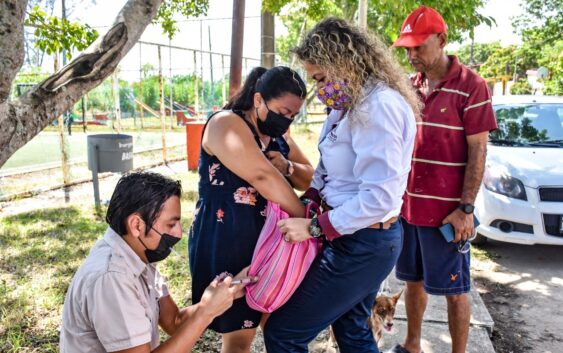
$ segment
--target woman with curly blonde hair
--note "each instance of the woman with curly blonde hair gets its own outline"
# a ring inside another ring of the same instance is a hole
[[[403,70],[393,58],[388,48],[375,36],[338,18],[328,18],[316,25],[294,51],[317,86],[317,97],[332,109],[325,123],[319,139],[320,161],[316,169],[311,186],[302,197],[303,201],[312,200],[322,205],[323,213],[314,219],[292,218],[279,221],[278,226],[289,242],[299,242],[312,237],[326,238],[321,254],[315,260],[301,285],[291,299],[268,319],[265,328],[265,340],[268,353],[289,352],[307,352],[307,345],[322,330],[331,324],[341,352],[379,352],[367,320],[380,285],[395,265],[402,245],[402,226],[398,220],[410,168],[416,129],[415,117],[420,111],[418,100]]]

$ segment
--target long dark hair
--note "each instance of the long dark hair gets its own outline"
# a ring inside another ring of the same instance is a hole
[[[224,107],[224,109],[239,110],[250,110],[254,105],[254,94],[258,91],[266,102],[271,99],[278,98],[288,93],[294,94],[302,99],[306,98],[306,85],[298,73],[288,67],[282,66],[278,66],[270,69],[266,69],[262,67],[256,67],[249,73],[243,86],[229,101]]]
[[[182,188],[180,182],[168,178],[156,173],[146,172],[136,172],[123,176],[118,182],[111,198],[106,215],[106,221],[113,230],[123,237],[127,232],[126,225],[126,220],[128,216],[134,213],[138,213],[145,223],[147,232],[149,231],[153,223],[158,216],[163,205],[170,197],[175,196],[181,197]]]

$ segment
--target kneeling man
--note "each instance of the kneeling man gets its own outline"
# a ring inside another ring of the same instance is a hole
[[[216,279],[208,287],[199,303],[180,310],[168,292],[164,279],[157,269],[156,263],[169,255],[172,247],[182,238],[180,192],[180,183],[154,173],[132,173],[121,178],[116,186],[107,211],[106,220],[109,226],[103,238],[98,241],[72,280],[65,299],[60,336],[60,353],[101,352],[185,352],[190,351],[202,333],[215,317],[221,314],[232,305],[233,299],[243,296],[243,285],[231,285],[232,278]],[[160,346],[158,325],[171,336]]]

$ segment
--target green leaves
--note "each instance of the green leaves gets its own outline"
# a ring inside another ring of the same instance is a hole
[[[277,39],[278,53],[283,60],[289,60],[287,50],[297,44],[301,33],[302,25],[306,20],[305,32],[326,16],[339,16],[351,21],[355,20],[358,4],[358,0],[263,0],[263,9],[276,14],[281,14],[281,19],[288,29],[288,35]],[[482,22],[490,26],[495,23],[494,18],[481,15],[476,11],[484,6],[485,0],[426,0],[424,4],[434,8],[441,13],[448,25],[448,33],[449,41],[460,41],[464,32],[472,35],[472,30]],[[367,26],[380,36],[389,46],[398,37],[401,25],[408,14],[420,5],[420,0],[369,0]],[[406,65],[404,52],[400,50],[396,52],[399,59]]]
[[[71,59],[73,50],[81,51],[87,48],[90,44],[96,40],[99,35],[98,31],[85,24],[70,21],[53,16],[49,16],[36,5],[29,14],[28,18],[25,21],[25,25],[36,28],[34,33],[37,38],[35,46],[42,51],[50,55],[56,53],[60,53],[65,51],[67,59]]]
[[[465,45],[459,48],[459,50],[453,53],[458,56],[460,62],[466,65],[478,64],[482,64],[495,52],[501,48],[500,41],[485,43],[474,43],[473,48],[473,60],[471,60],[471,45]]]
[[[522,15],[517,17],[513,22],[513,26],[521,35],[523,42],[521,50],[523,56],[530,59],[532,65],[527,68],[536,68],[540,66],[546,67],[549,73],[547,78],[544,82],[544,94],[563,95],[563,57],[562,53],[563,45],[563,39],[560,38],[563,31],[563,0],[525,0],[522,5],[524,10]]]
[[[38,49],[50,55],[56,53],[66,52],[67,59],[71,59],[73,50],[81,51],[85,49],[98,38],[99,34],[97,30],[88,25],[70,21],[53,16],[49,16],[37,4],[28,15],[25,25],[35,28],[34,34],[37,38],[35,45]],[[206,14],[209,6],[209,0],[164,0],[153,22],[161,25],[163,32],[171,39],[178,32],[177,21],[178,15],[186,17],[195,17]]]
[[[522,6],[523,10],[523,14],[515,18],[513,22],[514,27],[522,36],[524,40],[541,38],[548,43],[552,43],[558,40],[563,32],[563,0],[524,0]]]
[[[195,17],[206,14],[209,6],[209,0],[164,0],[160,8],[154,21],[153,22],[161,25],[164,34],[166,34],[171,40],[178,31],[177,24],[177,19],[175,15],[179,14],[185,17]]]

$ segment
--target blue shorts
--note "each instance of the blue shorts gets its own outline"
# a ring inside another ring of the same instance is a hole
[[[409,282],[423,281],[425,291],[429,294],[436,295],[456,295],[470,292],[470,252],[463,254],[458,251],[458,244],[445,241],[438,228],[411,225],[402,219],[404,234],[403,246],[396,267],[396,277],[401,280]]]

